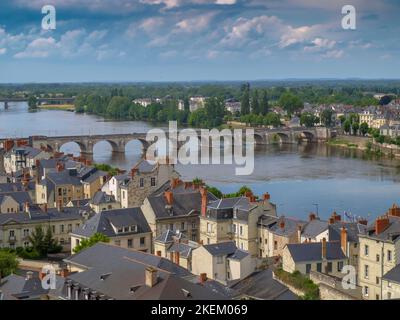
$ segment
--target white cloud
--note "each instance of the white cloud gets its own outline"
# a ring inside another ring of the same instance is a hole
[[[25,50],[14,55],[15,58],[47,58],[56,47],[56,41],[53,37],[49,37],[47,38],[39,38],[34,40],[29,44]]]
[[[336,41],[322,38],[315,38],[315,39],[311,41],[311,44],[304,47],[304,51],[307,52],[317,52],[334,48],[336,44]]]
[[[344,51],[342,50],[330,50],[332,51],[327,51],[326,53],[321,56],[324,58],[329,58],[338,59],[342,57],[343,57],[344,53]]]
[[[5,48],[0,48],[0,55],[2,55],[6,53],[7,51],[7,49]]]
[[[161,27],[164,25],[164,19],[160,17],[152,17],[142,21],[139,26],[139,28],[150,34],[155,32],[156,31]]]
[[[212,12],[206,14],[195,16],[181,20],[176,24],[176,28],[173,32],[182,32],[191,33],[201,31],[209,27],[209,25],[212,19],[215,15],[216,14]]]

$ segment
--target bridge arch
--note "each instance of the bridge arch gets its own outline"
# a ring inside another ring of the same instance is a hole
[[[59,143],[54,149],[53,147],[53,151],[58,151],[67,153],[71,153],[75,155],[79,152],[80,156],[86,153],[88,153],[88,149],[86,145],[78,141],[70,140],[72,141],[67,141]]]
[[[303,130],[305,131],[300,132],[298,136],[300,141],[302,141],[313,142],[315,139],[315,134],[312,132],[308,130]]]
[[[290,137],[287,133],[283,132],[274,132],[272,135],[272,140],[274,143],[278,143],[283,144],[290,143]]]

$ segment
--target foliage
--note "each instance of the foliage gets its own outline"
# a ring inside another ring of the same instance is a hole
[[[79,244],[73,249],[74,253],[77,253],[84,249],[91,247],[97,243],[102,242],[108,243],[110,241],[109,237],[108,237],[101,233],[96,233],[87,239],[82,239]]]
[[[207,186],[207,190],[211,193],[216,197],[220,199],[223,198],[223,194],[218,188],[210,186]]]
[[[346,119],[343,124],[344,131],[347,133],[350,133],[351,129],[351,123],[349,119]]]
[[[369,127],[367,123],[365,122],[364,122],[360,124],[360,126],[359,130],[360,134],[364,136],[368,133]]]
[[[107,164],[94,164],[94,167],[99,170],[101,171],[105,171],[106,172],[112,176],[118,175],[119,171],[119,169],[111,166]]]
[[[18,262],[16,254],[12,252],[8,252],[7,250],[0,250],[0,278],[3,277],[7,276],[10,274],[15,272],[18,266]]]
[[[250,85],[251,84],[247,83],[243,85],[241,90],[242,92],[241,103],[241,115],[246,115],[250,113]]]
[[[322,125],[326,126],[327,127],[331,127],[332,125],[332,121],[333,111],[330,109],[326,109],[321,112],[321,121]]]
[[[307,127],[312,127],[319,122],[319,118],[315,116],[311,113],[307,112],[305,112],[301,114],[300,119],[300,124],[303,125]]]
[[[290,114],[296,113],[302,109],[304,105],[302,100],[297,96],[294,94],[290,92],[285,92],[280,98],[278,102],[279,105],[286,111]]]
[[[37,106],[38,102],[36,97],[32,95],[30,96],[29,96],[28,100],[28,104],[29,110],[33,110],[37,109]]]
[[[59,245],[57,240],[54,239],[50,227],[47,228],[46,233],[41,226],[36,226],[35,229],[29,237],[29,241],[34,251],[35,251],[42,257],[46,257],[48,253],[57,253],[62,250],[62,246]]]
[[[319,288],[314,282],[303,275],[297,270],[292,273],[287,272],[280,268],[275,271],[275,276],[283,282],[296,288],[304,292],[304,294],[301,298],[305,300],[319,300]]]

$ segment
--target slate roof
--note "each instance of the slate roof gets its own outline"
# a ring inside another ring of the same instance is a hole
[[[156,196],[150,196],[147,198],[155,214],[156,218],[166,218],[171,217],[184,216],[192,214],[199,214],[201,207],[201,193],[197,190],[191,193],[177,194],[173,194],[173,201],[171,210],[168,209],[168,204],[164,195],[163,194]],[[208,199],[214,200],[215,196],[208,192]]]
[[[229,255],[229,259],[236,260],[241,260],[250,255],[249,254],[249,253],[245,251],[238,249],[233,253],[234,254]]]
[[[291,236],[296,232],[298,231],[298,225],[302,226],[306,224],[306,222],[304,221],[298,220],[294,218],[281,216],[275,221],[276,222],[271,224],[269,230],[273,233],[280,236],[290,237]],[[284,228],[281,228],[280,223],[284,221]]]
[[[1,204],[6,197],[10,197],[14,199],[19,205],[23,205],[27,202],[31,204],[32,202],[32,200],[28,192],[26,191],[22,191],[18,192],[11,192],[1,193],[0,196],[0,202]]]
[[[10,223],[36,223],[39,221],[45,222],[51,220],[57,220],[62,221],[69,220],[82,219],[84,212],[90,213],[87,209],[83,210],[82,208],[76,207],[64,207],[61,212],[54,208],[49,208],[47,213],[40,211],[33,212],[29,213],[24,212],[18,213],[6,213],[0,214],[0,225],[4,225]]]
[[[140,208],[131,208],[102,211],[96,214],[79,227],[73,230],[72,234],[85,237],[90,237],[96,233],[101,233],[109,237],[114,237],[124,235],[145,233],[152,232]],[[114,232],[113,225],[117,228],[135,225],[137,226],[137,232],[128,232],[120,234]]]
[[[396,283],[400,284],[400,265],[398,265],[396,266],[385,274],[383,275],[382,279],[392,282],[396,282]]]
[[[357,236],[361,233],[364,233],[367,227],[366,225],[360,224],[356,222],[336,222],[333,224],[329,225],[329,241],[340,241],[341,237],[340,239],[341,231],[342,227],[345,227],[347,231],[347,237],[349,242],[353,242],[358,243],[359,241],[359,236]]]
[[[360,233],[360,235],[366,235],[372,238],[380,240],[391,241],[395,242],[399,240],[400,238],[400,217],[393,216],[389,216],[389,227],[388,227],[376,236],[375,229],[375,223],[369,225],[366,229],[364,233]]]
[[[96,170],[96,171],[92,173],[87,176],[85,176],[82,180],[82,182],[87,183],[91,183],[101,178],[102,177],[106,176],[108,174],[105,172],[100,170]]]
[[[141,173],[149,173],[153,171],[153,170],[157,168],[157,163],[152,164],[148,162],[149,161],[142,159],[144,160],[139,161],[133,168],[138,170]]]
[[[112,203],[116,201],[114,196],[113,195],[109,195],[106,193],[102,191],[97,191],[94,195],[91,201],[92,204],[97,205],[107,203]]]
[[[318,219],[314,219],[306,223],[302,231],[302,236],[306,237],[307,238],[314,238],[320,234],[321,233],[328,229],[328,223],[329,222]]]
[[[230,242],[225,242],[213,244],[204,245],[203,247],[213,256],[217,256],[232,255],[236,252],[237,248],[235,244],[235,242],[229,241]]]
[[[173,231],[168,229],[155,238],[155,242],[156,241],[163,243],[166,243],[173,242],[175,238],[184,239],[186,239],[186,236],[182,233],[180,232],[178,235],[177,233]]]
[[[79,286],[83,289],[95,290],[98,295],[104,295],[105,298],[109,298],[121,300],[187,300],[226,299],[225,296],[202,285],[188,281],[186,278],[192,276],[187,270],[173,263],[167,259],[137,251],[132,250],[101,243],[97,244],[65,260],[65,262],[87,267],[87,270],[68,276],[67,281],[71,281],[75,285]],[[145,268],[149,266],[157,269],[157,282],[155,286],[149,287],[145,285]],[[83,299],[82,295],[78,298]]]
[[[28,299],[40,299],[40,296],[48,293],[49,290],[46,290],[42,288],[41,282],[38,276],[33,276],[32,279],[27,279],[26,277],[14,274],[8,276],[1,279],[0,286],[0,291],[3,295],[3,300]]]
[[[59,172],[50,172],[46,174],[46,179],[52,182],[53,184],[58,185],[70,185],[68,184],[79,186],[77,185],[81,185],[81,183],[80,179],[76,176],[71,176],[67,169],[63,171]]]
[[[298,300],[298,297],[285,286],[273,279],[272,275],[272,271],[269,269],[267,269],[262,271],[256,272],[252,274],[248,277],[237,282],[230,287],[239,293],[239,294],[248,296],[256,299],[269,300]]]
[[[292,257],[295,262],[315,262],[322,261],[322,242],[316,242],[312,243],[290,244],[286,245]],[[336,260],[347,259],[341,248],[340,242],[327,242],[326,259],[329,260]]]
[[[179,252],[181,257],[187,258],[191,256],[192,250],[196,248],[196,247],[190,245],[185,243],[179,242],[180,243],[176,242],[177,243],[173,243],[167,250],[167,252]]]
[[[17,182],[15,183],[0,183],[0,193],[11,192],[26,191],[25,188],[21,182]],[[35,183],[34,181],[30,181],[27,186],[27,189],[30,190],[35,190]]]
[[[33,158],[38,155],[42,152],[42,150],[28,146],[21,146],[17,147],[14,147],[9,151],[5,154],[8,155],[19,152],[23,152],[24,155],[29,158]]]

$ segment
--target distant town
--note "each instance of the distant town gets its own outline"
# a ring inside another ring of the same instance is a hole
[[[340,212],[332,212],[328,219],[320,217],[317,210],[304,217],[282,215],[268,189],[258,195],[246,185],[233,193],[225,194],[199,176],[195,180],[185,181],[172,163],[150,161],[144,156],[129,171],[93,161],[93,144],[102,139],[109,141],[115,152],[122,152],[128,138],[142,139],[132,131],[131,136],[41,136],[1,137],[0,182],[0,300],[298,300],[383,300],[400,298],[400,207],[395,203],[384,212],[376,212],[377,218],[359,217]],[[187,89],[155,87],[143,89],[147,93],[140,97],[136,86],[123,85],[110,88],[102,85],[77,90],[66,87],[44,93],[39,89],[25,88],[21,91],[1,90],[0,101],[8,111],[18,102],[26,102],[31,113],[46,109],[95,114],[110,119],[138,120],[160,123],[175,119],[182,127],[207,128],[254,128],[256,133],[256,144],[269,145],[322,143],[348,149],[356,149],[371,157],[400,158],[400,98],[391,88],[379,92],[357,88],[259,87],[245,83],[236,86],[212,85]],[[78,143],[81,149],[79,156],[62,152],[60,147],[69,140]],[[162,95],[169,90],[171,95]]]

